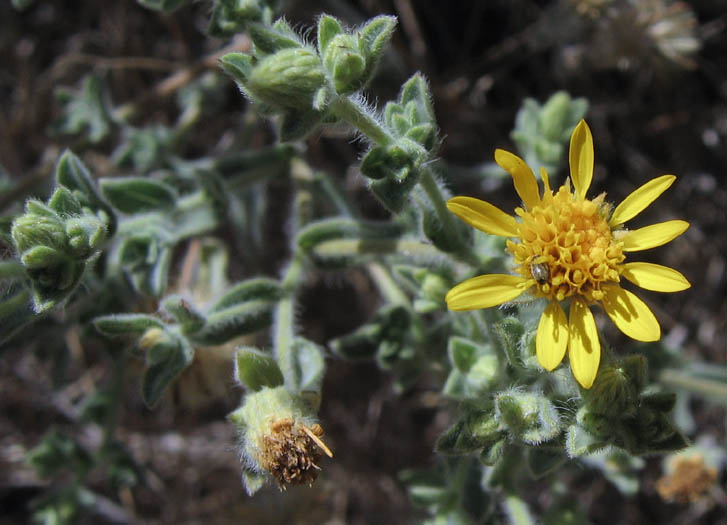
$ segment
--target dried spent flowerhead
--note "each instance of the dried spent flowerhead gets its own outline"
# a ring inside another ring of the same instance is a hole
[[[706,465],[703,458],[698,456],[678,458],[674,465],[673,472],[660,478],[657,483],[657,490],[662,499],[671,502],[687,503],[695,501],[704,496],[715,483],[717,479],[717,469]]]
[[[332,458],[332,453],[322,440],[323,430],[319,424],[315,424],[310,428],[303,423],[292,418],[285,418],[273,422],[270,426],[269,432],[261,437],[259,462],[262,467],[270,472],[277,481],[280,488],[284,490],[288,484],[299,485],[304,484],[311,485],[316,479],[320,470],[318,463],[324,453]]]
[[[621,2],[606,10],[598,18],[595,30],[592,34],[591,52],[594,64],[599,68],[616,67],[623,70],[637,70],[644,67],[660,70],[669,64],[692,70],[697,64],[695,58],[701,46],[697,30],[697,18],[690,6],[684,2],[672,2],[664,0],[641,0],[637,2]]]
[[[323,454],[333,458],[332,452],[322,440],[323,430],[316,420],[315,409],[304,396],[292,394],[282,385],[274,388],[266,387],[246,395],[241,406],[227,417],[237,428],[240,433],[240,453],[244,468],[248,472],[259,478],[260,484],[268,474],[276,480],[280,488],[284,489],[289,485],[311,485],[316,479],[320,470],[319,464]],[[253,487],[245,480],[247,491],[252,494],[260,485]]]

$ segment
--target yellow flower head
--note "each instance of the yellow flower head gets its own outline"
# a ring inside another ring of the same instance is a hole
[[[581,120],[571,136],[569,158],[572,189],[569,180],[555,192],[551,190],[547,173],[541,168],[544,190],[542,196],[532,170],[520,157],[503,150],[495,150],[495,161],[513,177],[515,189],[525,205],[515,210],[519,221],[491,204],[474,198],[461,196],[450,199],[447,204],[450,211],[472,226],[490,234],[508,237],[507,248],[514,258],[517,275],[489,274],[468,279],[451,289],[445,297],[450,310],[468,310],[492,307],[512,300],[529,290],[549,301],[539,321],[536,338],[536,352],[539,363],[550,372],[560,364],[567,349],[573,375],[583,388],[590,389],[595,379],[600,361],[600,343],[590,304],[599,303],[621,332],[639,341],[657,341],[661,334],[658,322],[646,303],[619,285],[621,276],[644,289],[663,292],[681,291],[691,286],[685,277],[674,269],[655,264],[638,262],[624,263],[625,253],[653,248],[667,243],[687,230],[689,223],[679,220],[667,221],[631,231],[624,229],[623,224],[641,212],[675,181],[675,175],[664,175],[651,180],[633,192],[612,211],[603,194],[591,200],[585,198],[593,175],[594,155],[592,135],[585,121]],[[567,318],[560,302],[570,299],[570,306]]]

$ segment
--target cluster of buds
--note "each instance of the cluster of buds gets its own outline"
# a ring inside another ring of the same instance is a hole
[[[48,310],[66,299],[79,283],[88,263],[94,259],[115,228],[114,215],[108,205],[102,200],[90,175],[79,159],[67,151],[60,159],[56,168],[57,188],[46,203],[34,200],[27,201],[24,213],[14,220],[11,229],[12,240],[21,262],[27,272],[33,293],[33,305],[36,312]]]
[[[220,58],[223,69],[234,78],[242,92],[252,100],[263,112],[281,116],[281,140],[288,141],[302,138],[323,122],[333,101],[339,96],[346,96],[359,90],[370,80],[391,38],[396,23],[393,17],[382,16],[376,17],[360,28],[348,32],[334,17],[322,16],[319,20],[317,31],[318,47],[311,46],[281,18],[271,25],[253,23],[249,25],[248,32],[254,46],[254,54],[229,53]]]

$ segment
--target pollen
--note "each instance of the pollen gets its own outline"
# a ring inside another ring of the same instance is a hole
[[[590,303],[602,300],[605,295],[601,288],[604,283],[619,283],[620,265],[625,258],[621,242],[616,239],[607,221],[610,210],[608,204],[604,203],[605,193],[592,200],[577,198],[567,183],[554,194],[547,189],[542,200],[529,210],[519,208],[515,210],[521,220],[518,224],[519,241],[507,240],[507,248],[514,257],[517,272],[523,277],[534,280],[536,296],[561,301],[576,294]],[[532,274],[537,269],[537,275]]]

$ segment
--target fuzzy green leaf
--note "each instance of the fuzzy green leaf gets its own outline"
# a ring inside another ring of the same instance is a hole
[[[325,363],[322,350],[320,346],[304,338],[298,337],[293,343],[295,384],[290,386],[296,391],[319,391],[325,368]]]
[[[64,110],[60,118],[53,122],[52,128],[55,132],[65,134],[84,134],[92,144],[97,144],[104,140],[110,134],[112,126],[109,97],[105,84],[100,77],[90,73],[84,77],[80,91],[73,91],[62,88],[55,91],[55,98],[65,105]]]
[[[416,124],[423,124],[428,123],[436,126],[436,120],[434,111],[431,100],[431,94],[427,83],[425,79],[420,73],[416,73],[403,85],[400,97],[400,104],[405,107],[411,102],[415,103],[417,119]]]
[[[174,317],[177,322],[182,326],[182,332],[187,333],[194,332],[200,328],[205,324],[206,320],[204,315],[196,310],[187,300],[180,296],[175,295],[164,298],[161,305],[164,310]]]
[[[113,206],[122,212],[130,214],[167,209],[173,207],[177,199],[177,194],[171,187],[163,183],[146,178],[127,177],[125,178],[101,179],[100,184],[102,193]]]
[[[150,328],[163,328],[164,324],[157,318],[153,316],[144,314],[116,314],[114,315],[104,316],[95,318],[93,323],[97,330],[106,335],[111,336],[130,334],[141,334]]]
[[[279,281],[268,278],[251,278],[234,285],[207,310],[208,315],[240,304],[249,301],[257,300],[264,301],[277,301],[282,295],[282,289]]]
[[[255,494],[263,485],[265,481],[265,476],[261,474],[245,468],[243,466],[242,476],[243,484],[248,495],[251,496]]]
[[[59,159],[55,169],[56,181],[58,185],[64,186],[70,190],[82,206],[89,207],[94,210],[102,210],[106,213],[107,227],[107,236],[112,237],[116,230],[116,216],[112,208],[103,199],[98,191],[96,183],[87,169],[80,159],[74,154],[70,150],[66,150]]]
[[[86,262],[74,262],[68,261],[63,264],[58,265],[52,268],[52,270],[43,269],[37,274],[30,274],[33,279],[31,286],[34,309],[38,314],[49,310],[57,306],[67,299],[79,284],[86,267]]]
[[[459,336],[454,336],[449,339],[447,351],[451,362],[458,370],[465,373],[469,371],[472,366],[475,362],[482,349],[481,345]]]
[[[233,52],[223,55],[220,59],[220,63],[224,71],[228,73],[235,81],[242,85],[246,83],[251,73],[253,66],[253,60],[251,56],[247,54],[238,52]]]
[[[275,303],[270,301],[252,300],[219,310],[207,315],[207,323],[198,331],[188,336],[197,343],[207,345],[216,345],[223,344],[238,336],[251,333],[270,326]]]
[[[236,352],[235,367],[234,376],[239,383],[247,389],[255,392],[260,390],[265,387],[273,388],[283,385],[284,379],[281,371],[273,357],[266,353],[256,349],[248,347],[243,347]]]
[[[283,20],[278,20],[274,26],[258,23],[250,23],[248,26],[248,33],[255,46],[255,51],[256,55],[266,55],[275,53],[280,50],[291,48],[301,48],[304,44],[299,37]]]
[[[319,19],[317,29],[317,38],[319,54],[322,56],[324,55],[328,46],[333,38],[337,35],[343,33],[343,29],[339,21],[335,18],[324,14]]]
[[[369,21],[358,31],[359,47],[364,56],[366,63],[367,78],[370,78],[371,74],[378,64],[388,46],[396,26],[397,21],[395,17],[382,15],[376,17]]]
[[[70,190],[63,186],[58,186],[48,202],[48,207],[50,208],[62,216],[69,216],[81,214],[82,212],[80,203]]]
[[[153,407],[160,399],[163,394],[178,375],[190,365],[194,357],[194,349],[184,337],[177,337],[175,345],[166,345],[153,356],[147,354],[147,359],[153,363],[147,368],[142,379],[142,398],[147,407]]]
[[[399,224],[391,222],[360,221],[342,218],[325,219],[311,223],[299,232],[297,239],[298,246],[305,251],[309,251],[322,242],[337,239],[388,240],[397,238],[402,232],[402,228]]]
[[[24,252],[21,256],[21,261],[28,270],[40,269],[58,265],[68,260],[68,257],[63,253],[53,248],[46,246],[38,245]]]

